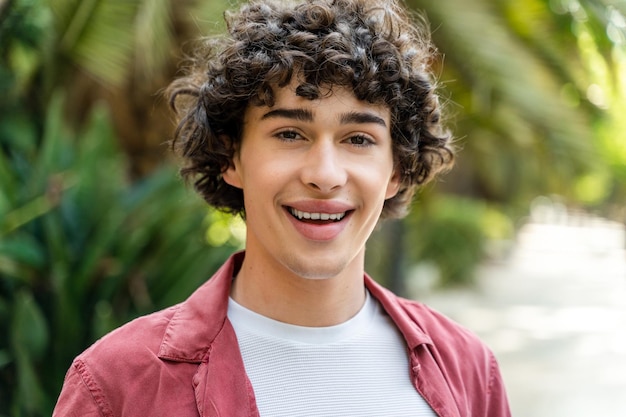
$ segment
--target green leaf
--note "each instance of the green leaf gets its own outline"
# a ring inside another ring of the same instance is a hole
[[[44,415],[42,408],[45,395],[41,385],[41,381],[36,372],[34,361],[23,351],[16,351],[17,377],[18,375],[17,386],[17,395],[15,399],[16,405],[20,410],[19,415],[33,416],[38,415]]]
[[[5,350],[0,350],[0,369],[4,368],[4,367],[13,362],[13,358],[9,351]]]
[[[171,52],[173,41],[172,24],[172,13],[171,9],[176,6],[169,0],[143,0],[139,7],[135,21],[135,59],[137,70],[137,74],[141,80],[150,79],[161,72],[169,57]]]
[[[22,233],[12,235],[8,238],[0,239],[0,254],[8,255],[20,262],[35,267],[40,267],[45,260],[45,256],[43,250],[39,241],[29,234]]]
[[[47,110],[44,133],[39,150],[36,157],[32,163],[32,171],[27,185],[32,191],[32,195],[41,195],[46,188],[52,175],[61,173],[67,170],[73,158],[74,154],[71,144],[71,140],[73,136],[68,127],[64,122],[63,113],[63,107],[65,100],[63,91],[57,91],[52,97]]]
[[[134,38],[133,25],[137,8],[137,0],[87,0],[83,1],[67,0],[56,0],[50,3],[57,21],[57,29],[63,32],[59,33],[61,51],[106,85],[120,86],[127,76],[133,53]]]
[[[11,327],[11,338],[14,352],[22,352],[26,357],[36,359],[41,357],[48,345],[49,339],[49,334],[47,324],[43,314],[31,294],[25,290],[17,293],[14,303],[14,315]]]

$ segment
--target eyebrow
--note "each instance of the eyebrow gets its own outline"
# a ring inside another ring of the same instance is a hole
[[[311,111],[303,109],[286,109],[278,108],[265,113],[261,118],[261,120],[265,120],[271,118],[285,118],[292,119],[300,121],[305,121],[309,122],[313,121],[313,114]]]
[[[341,115],[340,122],[342,124],[356,123],[359,124],[367,124],[372,123],[381,125],[384,127],[388,127],[384,119],[374,114],[367,112],[350,112]]]
[[[301,121],[312,122],[314,119],[313,113],[309,110],[303,109],[291,109],[277,108],[265,113],[260,120],[264,120],[272,118],[286,118]],[[367,112],[355,112],[343,113],[340,118],[340,124],[347,124],[353,123],[362,124],[367,124],[372,123],[387,127],[387,125],[384,119],[374,114]]]

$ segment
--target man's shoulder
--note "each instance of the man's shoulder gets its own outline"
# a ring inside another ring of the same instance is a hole
[[[462,345],[464,349],[474,347],[478,350],[485,350],[484,344],[473,332],[441,313],[421,302],[399,296],[367,277],[366,285],[369,290],[379,301],[410,344],[432,343],[435,347],[445,349],[456,349]]]
[[[172,317],[180,306],[176,305],[150,314],[139,317],[117,328],[96,341],[76,358],[76,362],[82,362],[92,367],[103,366],[107,367],[112,365],[119,367],[141,363],[152,358],[156,358],[164,335]]]
[[[432,340],[433,345],[439,350],[451,350],[455,351],[461,349],[469,353],[469,351],[487,356],[491,356],[490,350],[480,338],[471,330],[438,311],[421,302],[400,297],[396,297],[396,301],[401,308],[404,314],[404,318],[415,326]]]
[[[100,339],[75,358],[67,374],[59,401],[63,405],[59,407],[58,415],[67,409],[81,410],[85,407],[97,407],[101,415],[121,415],[123,410],[130,415],[157,415],[173,414],[163,411],[165,407],[175,404],[195,404],[193,393],[187,385],[180,384],[181,379],[190,381],[199,366],[196,362],[176,362],[161,357],[160,352],[163,341],[177,312],[182,308],[178,305],[136,319],[114,330]]]
[[[160,347],[169,325],[180,305],[177,305],[160,311],[137,318],[112,331],[97,341],[75,358],[68,372],[66,379],[70,376],[79,378],[92,394],[107,398],[107,407],[117,409],[124,396],[121,392],[129,392],[142,384],[144,390],[154,390],[153,381],[160,381],[164,368],[171,366],[168,362],[161,359],[159,353]],[[185,371],[184,369],[178,369],[179,373]]]

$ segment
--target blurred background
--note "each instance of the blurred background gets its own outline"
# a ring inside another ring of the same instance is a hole
[[[516,416],[626,416],[626,236],[626,0],[408,0],[411,7],[427,14],[441,59],[436,65],[443,100],[460,150],[455,170],[421,191],[407,219],[381,225],[368,245],[368,270],[379,282],[408,297],[419,299],[445,312],[483,337],[498,355]],[[166,145],[174,126],[161,92],[174,76],[191,40],[223,31],[222,12],[236,2],[224,0],[0,0],[0,416],[49,416],[72,358],[103,334],[137,316],[180,302],[203,282],[232,251],[242,247],[245,225],[240,221],[211,210],[181,183]]]

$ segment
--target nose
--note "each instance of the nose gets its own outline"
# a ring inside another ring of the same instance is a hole
[[[329,141],[316,141],[304,156],[303,167],[301,171],[301,175],[302,181],[305,185],[323,193],[330,193],[343,186],[346,182],[348,177],[344,159],[341,155],[340,149],[337,148],[333,142]]]

